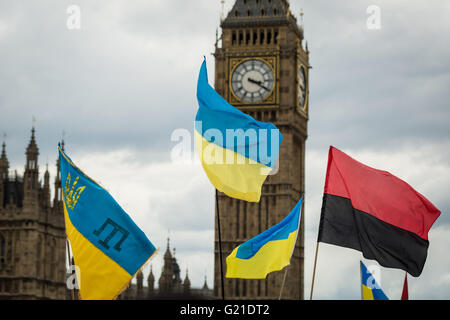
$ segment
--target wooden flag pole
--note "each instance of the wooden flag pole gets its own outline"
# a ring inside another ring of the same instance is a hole
[[[219,208],[218,195],[218,191],[216,188],[216,203],[217,217],[217,221],[219,244],[220,260],[221,280],[221,284],[222,300],[225,300],[224,287],[224,276],[223,271],[222,252],[222,247],[221,234],[220,217]]]
[[[317,241],[316,248],[314,264],[312,280],[310,296],[310,300],[312,300],[314,285],[315,275],[316,269],[317,257],[318,255],[319,241]]]
[[[285,270],[285,271],[283,279],[281,288],[279,296],[279,299],[277,300],[281,300],[282,294],[284,287],[287,273],[288,269],[288,265]]]

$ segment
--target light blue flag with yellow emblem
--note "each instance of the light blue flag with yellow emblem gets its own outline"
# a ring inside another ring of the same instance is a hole
[[[285,266],[289,265],[292,254],[294,250],[300,224],[301,208],[303,196],[285,219],[276,225],[253,238],[245,242],[233,250],[231,254],[226,259],[227,268],[226,275],[227,278],[257,279],[264,279],[270,272],[282,270]]]
[[[360,264],[361,272],[361,286],[362,300],[389,300],[373,276],[361,260]]]
[[[155,247],[120,206],[105,189],[81,171],[64,152],[59,146],[60,169],[62,182],[66,184],[62,190],[66,231],[71,246],[75,265],[80,269],[77,273],[77,280],[81,299],[89,299],[102,300],[115,299],[129,283],[134,276],[156,251]]]

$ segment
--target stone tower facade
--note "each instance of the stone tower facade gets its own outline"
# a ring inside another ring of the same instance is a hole
[[[61,198],[61,182],[59,172],[59,162],[57,170],[58,174],[55,180],[55,196],[52,203],[50,199],[50,176],[47,168],[44,174],[43,182],[39,180],[39,170],[38,161],[39,151],[35,139],[35,131],[33,127],[30,140],[26,152],[26,162],[23,177],[18,177],[17,172],[12,176],[9,172],[9,164],[6,154],[6,146],[3,142],[0,160],[0,299],[65,299],[66,295],[66,241],[64,219]]]
[[[172,256],[170,249],[170,243],[168,238],[167,243],[167,247],[166,251],[164,255],[164,263],[159,281],[159,295],[168,295],[181,293],[183,290],[183,286],[180,274],[180,270],[179,266],[175,257],[175,248]]]
[[[283,136],[279,158],[279,170],[277,174],[269,176],[263,186],[261,200],[257,204],[231,198],[218,192],[218,204],[221,222],[222,250],[222,263],[226,270],[225,259],[235,247],[255,236],[281,221],[293,208],[305,191],[305,144],[307,137],[308,107],[308,97],[309,52],[303,38],[303,27],[298,25],[297,21],[291,12],[287,0],[236,0],[232,9],[221,23],[222,35],[217,39],[215,54],[215,89],[230,103],[259,121],[272,122],[278,127]],[[267,278],[262,280],[224,279],[225,298],[230,299],[278,299],[285,271],[270,273]],[[290,265],[287,270],[282,299],[304,299],[304,211],[302,207],[302,218],[300,230]],[[216,297],[221,297],[220,257],[217,228],[217,208],[216,210],[215,264],[214,293]]]

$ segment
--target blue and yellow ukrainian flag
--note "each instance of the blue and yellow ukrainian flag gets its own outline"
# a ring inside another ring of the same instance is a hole
[[[389,300],[387,296],[386,296],[381,288],[376,281],[372,274],[368,270],[362,261],[360,263],[361,270],[362,300]]]
[[[286,218],[276,225],[255,237],[247,241],[236,248],[232,252],[226,259],[227,268],[226,277],[229,278],[255,279],[265,279],[268,273],[281,270],[286,266],[290,264],[290,260],[295,247],[300,221],[302,197]]]
[[[260,202],[261,188],[267,176],[275,166],[278,157],[282,136],[278,129],[271,123],[265,123],[256,120],[231,105],[224,99],[208,84],[206,58],[201,67],[198,80],[197,95],[199,107],[195,123],[196,144],[202,165],[209,179],[216,189],[231,197],[252,202]]]
[[[62,191],[66,231],[72,250],[74,261],[80,272],[76,275],[81,299],[91,299],[100,300],[115,299],[128,284],[139,270],[156,251],[154,246],[107,191],[77,168],[68,156],[58,147],[59,153],[61,176],[63,187]]]

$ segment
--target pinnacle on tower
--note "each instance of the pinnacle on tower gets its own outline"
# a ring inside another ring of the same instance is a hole
[[[148,276],[147,281],[148,283],[153,282],[154,282],[154,276],[152,270],[152,266],[150,266],[150,272]]]
[[[6,177],[9,166],[9,164],[6,153],[6,144],[4,141],[2,144],[2,152],[0,158],[0,172],[1,178],[5,179]]]
[[[136,276],[137,289],[140,291],[144,290],[143,289],[143,282],[144,278],[143,274],[141,270],[139,270]]]
[[[4,141],[2,144],[2,151],[0,159],[6,159],[6,144]]]
[[[35,129],[36,128],[32,127],[30,141],[26,150],[26,158],[27,156],[26,163],[26,169],[29,170],[36,170],[37,172],[37,163],[39,152],[39,150],[36,143],[35,136]]]
[[[26,162],[24,176],[24,206],[26,202],[28,206],[33,206],[37,205],[38,195],[39,178],[38,161],[39,150],[36,143],[35,136],[35,129],[33,125],[31,132],[31,136],[30,141],[26,150]]]
[[[8,177],[8,173],[9,165],[6,154],[6,145],[4,141],[2,144],[2,151],[0,159],[0,207],[4,206],[5,193],[6,193],[4,188],[5,184],[4,182],[6,181]]]
[[[205,277],[204,284],[202,289],[204,290],[208,290],[209,289],[207,283],[207,277],[205,274]]]
[[[170,239],[168,236],[167,241],[167,247],[166,251],[164,255],[164,259],[166,260],[167,259],[172,259],[172,255],[170,249]]]
[[[188,276],[188,270],[186,267],[186,274],[183,284],[183,290],[185,294],[189,294],[190,288],[191,285],[190,280]]]

